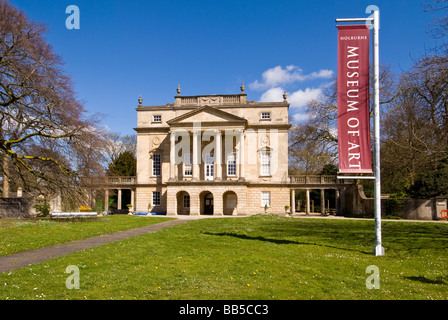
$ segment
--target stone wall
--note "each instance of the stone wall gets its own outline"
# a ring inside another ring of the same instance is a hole
[[[404,219],[425,220],[435,220],[440,219],[440,211],[446,209],[447,209],[447,198],[420,199],[398,198],[383,198],[381,201],[381,208],[382,216],[397,216]],[[374,217],[374,199],[365,196],[361,185],[355,185],[347,190],[346,195],[346,209],[343,215],[350,216]]]
[[[35,211],[33,207],[34,203],[34,198],[25,198],[15,197],[13,198],[0,198],[0,218],[18,219],[19,218],[30,218],[34,216]]]

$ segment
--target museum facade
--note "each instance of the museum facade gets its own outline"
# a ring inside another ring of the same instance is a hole
[[[248,101],[242,84],[240,94],[183,96],[179,86],[174,102],[163,105],[146,106],[140,97],[137,109],[137,173],[134,184],[134,211],[157,213],[171,215],[242,215],[262,213],[285,213],[285,207],[291,204],[288,171],[288,131],[291,126],[288,121],[289,104],[285,93],[282,102],[260,102]]]

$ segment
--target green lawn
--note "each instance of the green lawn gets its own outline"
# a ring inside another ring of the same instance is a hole
[[[0,275],[0,299],[448,299],[448,223],[418,223],[383,221],[383,244],[386,250],[386,256],[376,257],[370,254],[374,243],[374,222],[369,220],[306,219],[287,218],[269,215],[259,215],[243,218],[202,219],[80,252]],[[80,271],[80,289],[66,289],[66,279],[70,275],[64,272],[69,265],[76,265]],[[371,265],[378,266],[380,289],[366,289],[366,268]]]
[[[170,220],[169,218],[153,217],[149,218],[124,215],[111,215],[107,216],[94,218],[68,219],[38,220],[14,220],[8,219],[4,220],[0,219],[0,256],[8,255],[22,251],[26,251],[61,243],[81,239],[143,226],[165,221]]]

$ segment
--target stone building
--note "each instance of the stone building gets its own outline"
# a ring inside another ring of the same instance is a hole
[[[144,106],[140,97],[137,109],[137,174],[134,186],[135,198],[134,212],[166,213],[168,215],[200,215],[204,214],[223,215],[241,215],[263,213],[285,213],[285,206],[290,205],[290,192],[288,172],[288,114],[289,104],[285,93],[283,102],[260,102],[248,101],[242,84],[240,94],[183,96],[179,86],[174,102],[164,105]]]

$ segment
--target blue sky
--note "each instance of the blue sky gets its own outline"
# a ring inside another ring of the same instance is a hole
[[[191,1],[95,0],[9,0],[12,4],[26,12],[29,18],[46,24],[49,29],[45,37],[65,63],[65,71],[73,77],[77,94],[89,113],[102,113],[104,126],[123,135],[135,133],[137,99],[142,95],[144,105],[163,105],[174,102],[177,85],[181,85],[182,95],[219,94],[239,94],[241,82],[245,83],[248,99],[258,101],[281,100],[281,93],[287,89],[291,113],[297,120],[303,118],[305,105],[308,100],[316,97],[336,73],[337,36],[335,18],[367,17],[365,10],[368,5],[373,4],[379,6],[381,23],[380,38],[380,63],[390,65],[397,72],[409,69],[413,60],[434,47],[437,42],[427,34],[433,15],[425,11],[423,4],[433,0],[316,0],[312,1],[290,0],[240,0],[236,1],[202,0]],[[80,30],[68,30],[64,24],[68,16],[64,11],[68,5],[77,5],[80,10]]]

